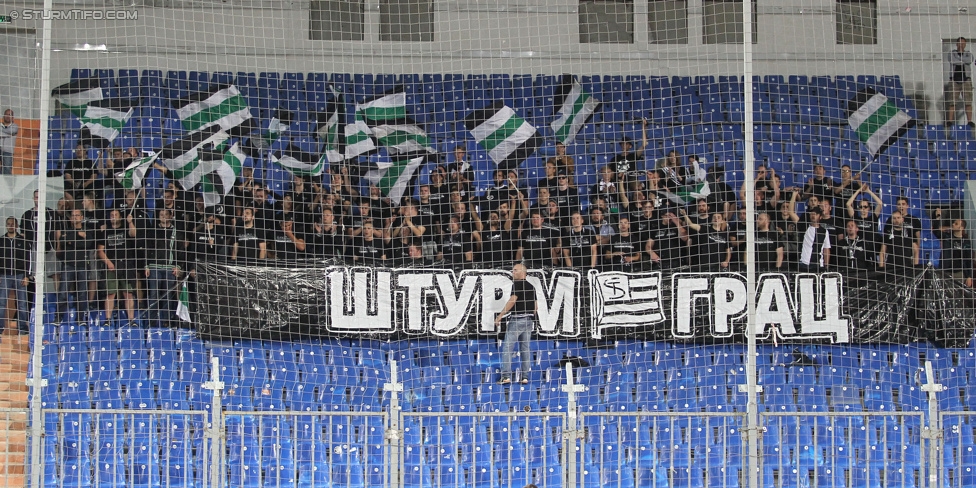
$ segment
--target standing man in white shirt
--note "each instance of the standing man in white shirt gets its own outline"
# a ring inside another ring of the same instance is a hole
[[[16,137],[19,131],[19,127],[14,120],[14,114],[11,108],[7,108],[4,112],[2,122],[0,125],[0,174],[7,175],[12,174],[13,162],[13,158],[16,141]]]

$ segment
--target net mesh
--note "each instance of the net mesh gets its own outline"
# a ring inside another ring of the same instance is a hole
[[[24,357],[5,383],[22,385],[30,356],[31,405],[12,397],[10,417],[38,413],[0,446],[3,460],[47,486],[561,486],[922,486],[935,477],[943,487],[972,485],[974,326],[972,203],[967,184],[976,153],[972,113],[972,56],[965,42],[967,7],[905,6],[873,1],[751,3],[752,27],[744,28],[744,2],[630,1],[533,2],[327,1],[304,2],[175,0],[42,5],[10,6],[3,17],[0,95],[5,188],[2,287],[11,357]],[[53,18],[50,43],[44,43],[44,16]],[[30,201],[42,173],[41,203]]]

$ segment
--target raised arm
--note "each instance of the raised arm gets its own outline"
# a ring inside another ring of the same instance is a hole
[[[865,185],[861,185],[852,195],[846,202],[847,213],[849,217],[855,217],[856,213],[853,205],[857,197],[861,192]]]
[[[788,209],[789,213],[789,218],[795,223],[799,222],[799,217],[795,211],[796,205],[796,201],[798,194],[795,190],[792,195]]]

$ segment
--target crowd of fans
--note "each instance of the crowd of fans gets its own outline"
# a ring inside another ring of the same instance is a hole
[[[136,308],[149,310],[152,318],[170,319],[178,285],[202,263],[293,267],[328,259],[359,265],[394,267],[508,268],[517,260],[532,268],[564,267],[620,271],[671,270],[724,271],[745,269],[745,184],[737,192],[724,182],[725,169],[716,164],[706,168],[695,155],[683,157],[673,150],[658,161],[645,161],[646,135],[637,149],[626,137],[620,143],[620,152],[599,170],[599,179],[583,195],[575,185],[577,169],[561,144],[545,164],[545,174],[537,181],[526,182],[518,169],[494,171],[492,187],[478,194],[463,145],[456,148],[449,163],[433,166],[426,183],[413,185],[401,202],[392,202],[375,186],[366,186],[354,167],[335,165],[319,178],[295,176],[285,194],[275,195],[246,167],[223,205],[207,207],[199,194],[183,190],[170,180],[160,199],[146,206],[144,190],[125,190],[112,175],[137,154],[117,149],[96,165],[81,146],[64,169],[66,191],[55,210],[47,210],[50,248],[54,255],[60,311],[73,301],[79,309],[99,309],[111,316],[118,300],[127,317],[134,317]],[[758,272],[838,270],[876,278],[905,274],[920,263],[921,221],[910,213],[907,199],[899,199],[891,215],[883,216],[882,200],[845,165],[838,182],[827,177],[821,165],[803,187],[784,187],[772,168],[759,166],[754,183],[756,216],[755,261]],[[36,205],[19,219],[8,218],[2,248],[3,292],[16,291],[20,297],[31,278],[31,253],[38,209]],[[942,268],[972,286],[973,254],[964,218],[938,208],[931,217],[935,234],[942,242]],[[17,314],[26,329],[26,303]]]

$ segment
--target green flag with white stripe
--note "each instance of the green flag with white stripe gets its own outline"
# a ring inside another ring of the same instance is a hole
[[[189,308],[189,295],[187,283],[189,278],[186,278],[182,283],[179,290],[176,314],[180,319],[186,322],[191,322]]]
[[[407,116],[406,107],[406,93],[400,89],[395,89],[392,93],[381,95],[356,105],[356,119],[365,121],[370,126],[385,124],[390,124],[397,125],[412,122]]]
[[[556,89],[554,100],[555,107],[559,107],[556,118],[551,125],[557,140],[565,144],[571,143],[582,128],[589,120],[599,107],[601,102],[583,89],[582,85],[571,75],[563,75],[562,82]]]
[[[247,100],[234,85],[214,85],[209,90],[193,93],[189,97],[172,101],[173,105],[184,129],[190,132],[195,132],[216,125],[222,130],[232,135],[243,135],[248,133],[252,130],[251,121],[252,116],[248,107]]]
[[[376,97],[356,106],[356,120],[364,122],[375,142],[385,147],[392,158],[408,158],[416,156],[422,153],[433,154],[437,151],[431,147],[428,138],[427,133],[408,116],[406,108],[406,95],[402,88],[398,87],[388,93]],[[347,138],[347,149],[350,142]]]
[[[317,156],[307,153],[292,145],[291,145],[283,151],[276,151],[272,157],[272,161],[291,173],[295,175],[306,177],[309,176],[318,176],[322,174],[328,159],[327,153]]]
[[[488,107],[472,111],[464,120],[465,125],[479,145],[486,150],[491,158],[500,169],[506,170],[517,167],[520,163],[533,154],[542,145],[542,139],[534,127],[515,112],[502,101],[497,101]]]
[[[373,152],[377,149],[371,129],[367,126],[365,122],[360,120],[345,126],[344,131],[346,144],[344,154],[344,159],[352,159],[359,156]]]
[[[853,99],[848,101],[847,106],[849,115],[848,120],[851,127],[865,146],[872,157],[876,157],[897,141],[907,130],[915,125],[915,121],[905,112],[896,107],[885,95],[872,89],[865,89],[858,92]]]
[[[331,98],[327,99],[326,111],[318,114],[318,126],[316,130],[317,137],[325,144],[323,152],[328,162],[339,162],[345,159],[342,147],[343,137],[344,133],[341,129],[340,123],[344,118],[343,114],[345,105],[343,99],[342,94],[330,85],[329,87]]]
[[[107,89],[100,87],[97,78],[87,78],[62,85],[52,90],[52,96],[64,107],[77,116],[82,124],[80,142],[85,145],[100,148],[109,147],[121,131],[133,114],[133,102],[125,99],[107,97]]]
[[[123,171],[115,175],[117,181],[126,189],[139,189],[143,187],[143,183],[146,173],[153,168],[153,164],[159,157],[159,152],[152,155],[138,159],[129,164]]]
[[[366,173],[365,178],[372,184],[377,186],[385,196],[389,198],[397,206],[410,187],[412,181],[419,173],[426,160],[425,155],[413,158],[406,158],[379,163],[372,169]]]

